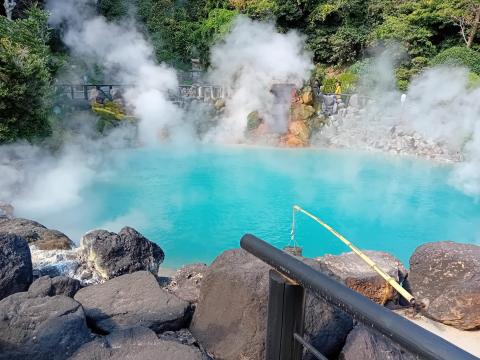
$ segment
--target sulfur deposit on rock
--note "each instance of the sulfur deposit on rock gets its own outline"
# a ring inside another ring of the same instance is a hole
[[[410,272],[408,280],[414,296],[425,305],[423,314],[435,320],[462,330],[471,330],[480,329],[480,246],[446,241],[425,244],[417,248],[410,259]]]
[[[99,274],[100,278],[106,280],[125,274],[132,273],[138,271],[145,270],[157,275],[160,264],[164,261],[164,252],[158,245],[150,241],[134,229],[129,227],[124,227],[118,234],[104,230],[96,230],[88,233],[82,237],[81,241],[82,255],[87,264],[87,267],[92,268],[95,273]]]
[[[345,285],[367,297],[379,304],[384,305],[386,302],[398,299],[398,295],[394,289],[375,271],[368,266],[365,262],[352,252],[348,252],[337,256],[331,255],[325,255],[316,259],[338,277]],[[407,271],[401,262],[396,258],[388,253],[376,251],[364,251],[365,254],[384,271],[399,283],[402,283],[406,277]]]

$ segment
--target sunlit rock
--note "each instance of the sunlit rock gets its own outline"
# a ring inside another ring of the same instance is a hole
[[[405,351],[393,342],[382,335],[362,325],[358,325],[351,331],[346,340],[346,343],[337,360],[415,360],[419,358]]]
[[[325,255],[316,259],[338,277],[345,285],[367,297],[379,304],[383,305],[388,301],[398,300],[398,294],[380,275],[362,260],[359,256],[352,252],[336,256],[332,255]],[[401,262],[393,256],[387,253],[376,251],[363,251],[378,267],[384,271],[400,284],[406,277],[407,271]]]
[[[197,303],[200,293],[200,287],[205,273],[207,269],[207,264],[190,264],[192,265],[187,265],[179,269],[172,278],[170,283],[168,285],[167,289],[176,295],[180,298],[191,303]]]
[[[199,299],[190,330],[208,352],[221,359],[229,360],[248,359],[263,359],[265,355],[265,346],[267,318],[269,272],[270,267],[260,260],[240,249],[226,251],[216,258],[207,270],[202,281]],[[330,356],[336,355],[341,349],[347,335],[353,326],[352,319],[341,311],[329,305],[313,293],[307,291],[305,318],[305,327],[309,341],[322,350],[325,355]],[[319,271],[322,264],[314,260],[304,260]]]
[[[22,237],[31,245],[35,245],[38,249],[45,250],[55,250],[53,249],[66,250],[71,249],[76,245],[64,234],[57,230],[48,229],[39,223],[32,220],[17,218],[0,218],[0,232],[11,233],[16,234]]]
[[[480,329],[480,246],[451,242],[435,242],[425,244],[417,248],[410,259],[410,272],[408,280],[414,295],[425,307],[422,313],[435,320],[465,330]]]

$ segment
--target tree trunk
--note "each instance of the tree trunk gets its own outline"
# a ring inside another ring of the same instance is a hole
[[[476,9],[475,18],[468,40],[467,45],[468,48],[471,48],[472,45],[476,35],[480,21],[480,7]]]
[[[4,0],[4,9],[5,7],[6,16],[8,20],[12,20],[12,17],[13,11],[16,5],[16,1],[14,0]]]

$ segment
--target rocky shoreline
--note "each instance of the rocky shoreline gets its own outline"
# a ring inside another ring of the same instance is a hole
[[[412,156],[442,163],[456,163],[464,161],[464,157],[461,151],[450,149],[446,143],[429,139],[413,128],[412,124],[404,119],[402,111],[396,111],[395,115],[387,116],[388,109],[383,109],[372,99],[365,101],[359,101],[358,95],[351,95],[348,100],[348,107],[344,104],[342,99],[332,95],[324,95],[318,98],[314,95],[311,87],[307,86],[298,92],[291,102],[288,117],[288,125],[286,131],[280,134],[271,131],[261,115],[261,111],[254,111],[248,115],[245,139],[245,144],[295,148],[301,147],[329,148],[381,152],[389,154]]]
[[[102,230],[90,231],[82,239],[78,248],[58,231],[48,229],[33,221],[15,218],[11,210],[0,214],[0,359],[111,359],[116,358],[181,360],[200,359],[252,360],[264,358],[267,314],[269,266],[241,249],[228,250],[219,255],[211,265],[195,264],[185,266],[171,276],[159,276],[159,269],[166,256],[160,246],[151,242],[134,229],[125,226],[118,234]],[[374,251],[366,251],[371,258],[422,302],[421,314],[439,322],[470,333],[480,331],[480,246],[450,242],[426,243],[417,248],[411,258],[408,271],[400,261],[390,254]],[[389,359],[412,359],[411,355],[360,324],[341,310],[328,304],[314,293],[307,291],[305,317],[306,333],[309,341],[331,359],[351,360],[384,359],[377,349],[389,354]],[[379,304],[394,309],[405,309],[405,304],[395,291],[351,252],[337,256],[327,255],[312,259],[300,258],[305,263],[328,275]]]

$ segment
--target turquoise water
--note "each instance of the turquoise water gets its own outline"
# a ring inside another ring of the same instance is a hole
[[[117,231],[123,225],[133,226],[162,247],[166,254],[165,267],[175,267],[192,262],[210,262],[223,250],[239,246],[239,240],[244,233],[250,232],[279,247],[285,246],[289,241],[292,205],[298,204],[323,219],[361,248],[387,251],[393,253],[407,265],[409,257],[417,246],[425,242],[448,240],[477,243],[480,236],[480,209],[476,201],[448,185],[449,168],[418,160],[377,155],[339,151],[271,149],[240,147],[201,147],[186,151],[162,148],[127,150],[116,153],[112,161],[112,170],[102,174],[82,192],[83,203],[43,221],[66,232],[81,233],[93,228],[104,227]],[[344,245],[307,217],[297,215],[297,238],[306,256],[319,256],[326,253],[336,254],[347,251]]]

